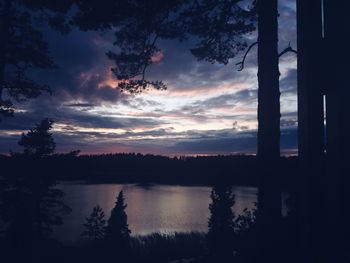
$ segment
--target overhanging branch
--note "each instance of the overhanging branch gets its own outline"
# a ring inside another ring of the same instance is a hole
[[[235,65],[239,66],[238,71],[242,71],[244,68],[245,61],[248,54],[253,47],[259,43],[257,42],[253,42],[248,48],[243,57],[241,61],[235,64]],[[286,48],[280,53],[278,55],[279,58],[285,54],[289,52],[291,52],[295,54],[297,54],[297,50],[293,49],[289,43],[288,47]]]
[[[242,71],[244,68],[244,64],[247,56],[250,51],[254,46],[258,44],[258,42],[255,42],[251,44],[248,48],[243,57],[242,61],[241,61],[235,64],[238,66],[239,66],[239,67],[238,71]]]

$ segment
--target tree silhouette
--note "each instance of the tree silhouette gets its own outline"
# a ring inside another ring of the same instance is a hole
[[[257,223],[256,225],[257,209],[255,208],[252,210],[244,209],[242,214],[238,215],[235,221],[236,232],[237,240],[237,256],[238,262],[259,262],[259,257],[256,253],[258,244],[257,239]]]
[[[347,260],[344,245],[350,243],[348,237],[350,232],[348,226],[350,216],[346,208],[349,198],[347,187],[348,183],[346,159],[348,155],[350,124],[350,117],[348,107],[348,103],[350,96],[349,88],[350,83],[348,79],[350,54],[348,49],[342,49],[338,55],[331,54],[330,50],[336,50],[340,46],[349,46],[349,33],[347,25],[347,10],[349,6],[348,1],[341,4],[331,1],[313,0],[315,1],[297,1],[298,41],[298,50],[300,48],[298,55],[298,112],[299,134],[299,154],[302,168],[299,201],[299,222],[304,222],[300,226],[300,237],[301,251],[306,257],[306,262],[317,261],[327,257],[334,261],[340,262]],[[328,228],[326,239],[323,232],[325,224]],[[325,211],[333,214],[328,218],[324,216]],[[341,211],[334,215],[333,211]],[[326,113],[326,126],[325,123],[325,111]]]
[[[258,213],[257,221],[259,229],[259,255],[262,260],[273,262],[279,262],[277,245],[281,218],[281,191],[279,183],[278,163],[280,156],[280,102],[279,77],[278,30],[278,0],[258,0],[258,61],[258,141],[257,154],[259,161],[259,166],[260,170],[259,174]]]
[[[225,0],[219,1],[206,0],[200,1],[191,0],[187,1],[180,0],[162,1],[158,0],[144,1],[135,1],[126,0],[122,1],[107,1],[102,8],[99,1],[79,2],[79,11],[74,19],[75,23],[84,30],[107,29],[114,28],[116,37],[115,44],[119,52],[110,51],[106,55],[117,64],[112,70],[119,82],[118,86],[123,90],[136,93],[152,87],[159,89],[165,89],[166,85],[161,81],[147,79],[146,73],[149,67],[155,63],[154,56],[161,52],[158,43],[158,39],[175,39],[184,40],[194,34],[199,41],[191,51],[198,59],[204,59],[213,63],[218,62],[226,65],[230,58],[235,57],[239,51],[244,50],[247,44],[242,35],[250,32],[255,29],[253,22],[255,15],[253,11],[240,7],[241,0],[229,1]],[[95,9],[100,15],[94,16]],[[102,12],[103,7],[106,12]]]
[[[324,2],[325,24],[325,35],[327,58],[327,65],[335,65],[327,68],[327,86],[326,90],[327,118],[327,155],[329,159],[329,170],[327,176],[326,182],[331,182],[331,185],[326,184],[330,190],[328,196],[335,197],[334,201],[336,207],[332,206],[330,212],[335,210],[341,212],[333,216],[328,224],[331,230],[328,238],[335,261],[345,261],[349,259],[350,229],[349,223],[350,219],[350,212],[347,208],[350,201],[350,195],[347,187],[349,184],[349,172],[348,161],[350,142],[349,136],[350,132],[350,114],[349,107],[350,93],[349,89],[350,85],[349,77],[350,59],[350,53],[348,49],[341,49],[337,56],[332,56],[328,50],[336,50],[340,45],[349,46],[350,42],[350,37],[348,25],[348,16],[346,11],[350,6],[348,1],[338,4],[329,0]],[[340,241],[336,243],[332,242],[335,239]],[[336,229],[332,228],[336,225]]]
[[[23,242],[19,245],[28,249],[30,244],[37,249],[40,243],[50,237],[53,226],[62,224],[62,218],[61,216],[70,212],[70,208],[63,203],[63,192],[56,188],[56,181],[49,173],[49,167],[45,167],[44,159],[49,157],[54,152],[55,146],[52,136],[49,131],[52,127],[52,121],[48,119],[44,119],[26,134],[22,134],[19,144],[24,146],[24,154],[13,153],[12,157],[25,166],[25,169],[21,168],[21,174],[16,173],[5,176],[6,183],[3,188],[2,198],[3,197],[1,216],[3,220],[8,223],[7,236],[18,246],[18,242]]]
[[[303,1],[297,0],[297,29],[298,51],[298,128],[299,132],[298,145],[300,165],[300,181],[298,201],[298,217],[300,232],[299,242],[300,250],[305,262],[310,262],[319,261],[326,257],[323,253],[327,250],[321,248],[325,243],[323,239],[324,235],[323,231],[325,223],[324,218],[325,204],[322,196],[326,186],[322,185],[324,168],[323,168],[325,149],[324,144],[325,140],[324,117],[324,100],[323,95],[326,82],[324,76],[328,75],[326,67],[323,63],[325,57],[321,56],[324,44],[323,33],[322,0],[308,1]]]
[[[235,248],[235,223],[234,221],[235,217],[232,208],[235,202],[235,197],[232,190],[231,186],[218,185],[214,186],[211,192],[211,198],[212,202],[209,206],[210,213],[210,217],[208,223],[208,233],[207,235],[209,252],[211,257],[216,258],[218,261],[232,258]]]
[[[46,157],[53,153],[55,149],[56,145],[53,138],[51,133],[47,132],[52,129],[53,121],[47,118],[43,120],[34,128],[30,130],[27,134],[22,133],[22,137],[18,143],[20,146],[24,147],[24,155],[34,157]]]
[[[127,219],[127,215],[125,209],[127,206],[124,199],[123,191],[120,191],[117,197],[117,200],[114,208],[112,209],[110,218],[108,220],[105,233],[105,239],[111,248],[117,248],[122,254],[127,252],[129,247],[130,235],[131,232],[128,227]]]
[[[99,205],[98,205],[94,207],[92,212],[89,217],[86,217],[86,222],[83,224],[85,228],[81,235],[88,238],[90,242],[91,241],[99,241],[103,239],[104,238],[105,230],[105,223],[106,225],[105,215],[102,209]]]
[[[38,21],[45,22],[52,28],[57,31],[64,33],[68,32],[69,27],[65,20],[65,14],[75,0],[63,0],[55,3],[55,1],[21,0],[2,0],[0,3],[0,103],[0,120],[5,117],[12,116],[14,111],[13,101],[21,101],[39,96],[42,92],[50,90],[47,85],[38,84],[27,75],[28,71],[35,69],[50,69],[55,68],[55,64],[49,54],[47,46],[42,33],[38,25]]]

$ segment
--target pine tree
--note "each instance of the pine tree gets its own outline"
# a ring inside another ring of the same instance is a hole
[[[53,153],[55,149],[56,145],[53,138],[51,133],[49,133],[49,130],[52,129],[53,121],[47,118],[40,122],[40,124],[37,124],[35,128],[31,129],[27,134],[22,133],[22,137],[18,143],[19,145],[24,147],[24,154],[28,156],[37,157],[44,157],[49,155]]]
[[[163,81],[156,81],[146,77],[147,69],[155,62],[153,57],[161,51],[158,41],[162,39],[177,39],[181,41],[193,35],[193,40],[198,40],[190,51],[200,60],[206,60],[212,63],[228,64],[229,60],[247,47],[246,39],[241,36],[255,30],[254,21],[257,15],[250,9],[242,8],[242,0],[222,0],[218,1],[208,0],[174,0],[162,1],[158,0],[138,1],[107,1],[102,6],[98,0],[77,2],[78,11],[73,20],[82,30],[94,30],[115,29],[116,40],[114,43],[117,47],[118,52],[111,51],[107,52],[108,58],[117,64],[112,70],[118,81],[118,87],[131,93],[137,93],[152,88],[163,90],[167,87]],[[96,12],[103,15],[96,16]]]
[[[105,239],[109,245],[118,248],[121,252],[125,252],[128,249],[129,245],[130,234],[131,232],[128,227],[127,219],[127,215],[125,209],[127,206],[124,199],[123,191],[120,191],[117,197],[116,206],[111,210],[111,215],[108,221],[105,234]]]
[[[228,259],[232,257],[234,252],[235,234],[235,225],[234,220],[235,216],[232,210],[232,208],[235,202],[235,197],[230,186],[219,185],[212,188],[211,197],[212,202],[209,206],[209,208],[211,215],[209,219],[208,226],[208,234],[207,236],[209,252],[211,256],[217,259]]]
[[[22,134],[19,145],[24,147],[24,153],[12,153],[12,158],[15,158],[24,165],[28,167],[21,173],[6,177],[6,188],[3,189],[4,200],[1,204],[1,216],[4,221],[8,223],[7,234],[17,239],[26,238],[37,241],[41,241],[49,237],[52,231],[53,226],[62,224],[62,215],[69,213],[71,209],[62,201],[64,193],[61,190],[56,188],[56,181],[48,172],[50,168],[43,160],[55,152],[55,143],[51,133],[48,132],[52,127],[53,121],[48,119],[44,119],[26,134]]]
[[[86,223],[83,224],[85,228],[81,235],[88,238],[91,241],[98,241],[103,239],[104,237],[105,225],[106,221],[105,219],[105,215],[102,208],[98,205],[94,207],[92,212],[89,217],[86,217]]]

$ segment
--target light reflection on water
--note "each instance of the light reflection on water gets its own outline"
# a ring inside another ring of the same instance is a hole
[[[65,192],[65,201],[73,210],[71,214],[64,217],[64,225],[55,228],[53,236],[60,241],[67,243],[75,243],[79,241],[85,219],[91,212],[93,207],[98,204],[102,207],[108,220],[112,208],[114,207],[116,196],[120,190],[124,191],[127,207],[126,211],[128,216],[128,223],[133,235],[137,235],[148,234],[154,232],[172,232],[207,231],[207,225],[209,214],[208,208],[210,201],[210,187],[185,186],[151,185],[144,186],[132,184],[71,184],[63,183],[58,186]],[[234,208],[236,214],[242,213],[244,208],[252,209],[257,199],[257,188],[253,187],[233,187],[236,202]]]

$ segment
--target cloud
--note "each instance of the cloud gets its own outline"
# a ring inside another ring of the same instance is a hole
[[[113,64],[109,61],[105,55],[109,48],[108,46],[101,47],[100,42],[96,43],[96,39],[103,38],[96,32],[82,32],[74,29],[69,35],[63,36],[47,28],[43,31],[48,42],[50,52],[59,68],[50,71],[43,70],[32,72],[32,77],[41,83],[49,84],[56,98],[60,100],[78,100],[92,102],[97,102],[110,101],[117,102],[122,96],[119,90],[115,89],[113,85],[115,81],[110,70]],[[105,38],[109,39],[110,37],[107,33]]]
[[[248,131],[250,132],[230,133],[225,133],[219,132],[212,136],[208,137],[202,136],[202,137],[190,140],[184,140],[175,144],[172,150],[175,152],[184,152],[190,154],[234,154],[241,153],[252,154],[256,154],[257,136],[256,138],[257,131]],[[287,154],[295,153],[297,146],[297,132],[295,128],[291,128],[283,131],[281,135],[281,145],[282,153]]]
[[[72,31],[68,36],[62,36],[49,29],[45,29],[45,36],[48,40],[51,53],[59,67],[57,70],[31,72],[37,82],[50,84],[54,96],[44,95],[34,100],[17,104],[18,110],[14,118],[9,118],[0,123],[0,152],[5,153],[11,148],[17,149],[16,142],[22,132],[28,130],[46,116],[57,121],[53,132],[60,151],[80,149],[85,153],[128,151],[135,152],[169,154],[230,153],[237,152],[256,153],[257,105],[257,48],[252,49],[247,57],[244,70],[239,72],[235,64],[243,57],[241,53],[227,65],[212,64],[204,61],[198,61],[188,50],[195,45],[196,38],[181,42],[170,40],[159,41],[160,52],[154,57],[155,64],[146,72],[149,79],[164,80],[168,86],[168,91],[148,91],[138,95],[123,94],[116,88],[117,82],[109,69],[115,65],[104,55],[109,50],[113,50],[114,33],[110,32],[104,33]],[[282,130],[281,143],[283,150],[288,152],[295,151],[297,119],[296,106],[296,59],[294,54],[287,54],[280,59],[281,82],[280,80],[282,113],[281,126]],[[280,30],[279,47],[282,51],[290,42],[296,49],[295,3],[291,0],[280,1],[280,11],[279,24]],[[248,39],[251,43],[256,40],[256,34],[252,34]]]
[[[289,69],[288,69],[284,77],[280,80],[280,84],[281,92],[284,93],[291,93],[294,95],[296,94],[297,84],[297,69],[295,68],[291,68]]]
[[[95,106],[96,106],[96,104],[90,103],[68,103],[63,105],[67,107],[71,107],[76,108],[74,107],[83,108],[91,108]]]

